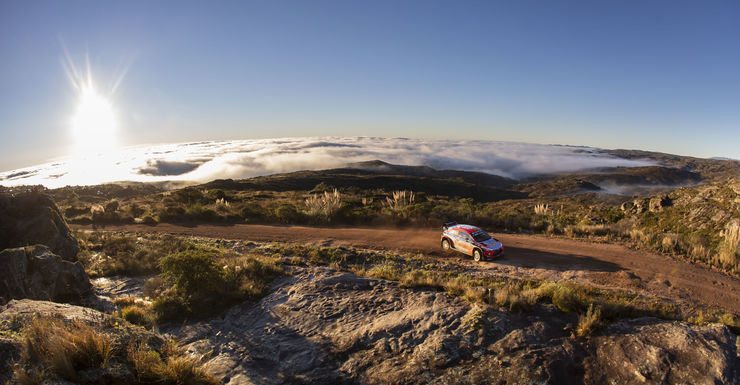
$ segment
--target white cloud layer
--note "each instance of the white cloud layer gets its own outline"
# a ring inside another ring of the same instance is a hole
[[[204,182],[219,178],[245,178],[276,173],[341,167],[348,163],[378,159],[392,164],[429,166],[438,169],[451,169],[483,172],[517,179],[533,175],[569,172],[600,167],[628,167],[652,165],[651,161],[631,160],[614,157],[594,148],[491,141],[465,141],[364,137],[318,137],[204,142],[163,145],[127,149],[112,153],[61,161],[0,173],[0,184],[5,186],[41,184],[51,188],[69,185],[90,185],[118,181],[156,182],[161,181],[183,181]]]

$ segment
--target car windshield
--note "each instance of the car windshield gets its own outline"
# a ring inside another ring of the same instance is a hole
[[[479,230],[472,234],[475,241],[479,242],[483,242],[488,240],[491,239],[491,236],[483,230]]]

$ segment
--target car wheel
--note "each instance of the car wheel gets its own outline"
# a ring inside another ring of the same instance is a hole
[[[447,239],[443,239],[442,242],[442,249],[446,251],[450,250],[451,246],[449,241]]]
[[[481,259],[481,251],[477,249],[476,248],[473,252],[473,257],[474,261],[479,262]]]

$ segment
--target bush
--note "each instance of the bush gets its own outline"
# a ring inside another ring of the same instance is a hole
[[[204,196],[201,191],[194,187],[188,187],[182,189],[176,190],[171,193],[171,196],[174,201],[182,203],[189,205],[204,201]]]
[[[197,293],[212,292],[221,282],[221,277],[220,272],[211,254],[200,250],[188,250],[176,254],[172,254],[162,259],[159,264],[163,277],[175,284],[175,289],[182,292],[187,296],[191,296]]]
[[[267,215],[263,208],[259,204],[255,203],[246,203],[239,211],[239,216],[246,221],[251,222],[258,221],[264,219]]]
[[[300,218],[300,214],[296,207],[290,204],[281,204],[275,211],[276,218],[282,223],[287,223],[285,224],[293,223],[297,222]]]
[[[267,283],[282,273],[277,261],[250,257],[224,255],[220,250],[212,250],[193,249],[166,256],[160,263],[163,278],[174,286],[170,290],[164,292],[155,300],[152,306],[159,320],[166,321],[190,316],[199,317],[208,317],[234,304],[247,299],[257,299],[266,293]]]

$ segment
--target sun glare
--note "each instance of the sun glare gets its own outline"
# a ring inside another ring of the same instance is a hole
[[[97,91],[91,81],[80,89],[77,108],[72,120],[72,133],[74,138],[77,155],[88,155],[112,150],[115,144],[116,124],[115,116],[112,105],[108,99]]]

